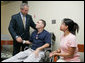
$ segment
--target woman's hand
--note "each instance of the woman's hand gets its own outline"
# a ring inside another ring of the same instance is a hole
[[[53,55],[53,53],[51,53],[50,52],[49,57],[52,57]]]
[[[58,48],[57,53],[60,53],[62,51],[59,49]]]
[[[53,55],[58,55],[56,54],[61,52],[61,50],[59,49],[57,50],[56,50],[50,53],[49,56],[50,57],[55,56]]]

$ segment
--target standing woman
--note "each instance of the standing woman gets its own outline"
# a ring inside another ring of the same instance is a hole
[[[79,27],[77,23],[76,24],[73,20],[66,18],[64,19],[63,20],[63,21],[60,27],[60,30],[64,32],[65,33],[61,36],[60,41],[60,48],[58,50],[54,51],[49,54],[49,57],[51,57],[55,55],[60,56],[60,59],[56,61],[59,62],[80,62],[78,51],[78,49],[76,39],[76,30],[78,32],[79,31]]]

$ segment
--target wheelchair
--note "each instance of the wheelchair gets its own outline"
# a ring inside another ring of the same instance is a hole
[[[52,52],[53,46],[54,41],[55,43],[55,35],[53,33],[49,33],[51,34],[51,43],[50,47],[44,49],[44,53],[45,53],[43,57],[41,58],[39,62],[53,62],[54,57],[49,58],[49,53]],[[25,47],[24,51],[25,50],[26,50],[32,46],[33,45],[29,45],[29,47]]]
[[[49,48],[45,48],[44,51],[44,55],[40,60],[39,62],[52,62],[52,58],[49,58],[49,54],[52,50],[50,46]],[[29,47],[25,47],[24,50],[26,50],[32,46],[33,45],[29,45]]]
[[[40,60],[39,62],[53,62],[53,58],[49,58],[49,53],[52,52],[52,47],[53,49],[52,45],[53,43],[52,38],[53,38],[51,34],[51,44],[49,48],[45,48],[44,51],[45,54],[44,55]],[[23,49],[26,50],[32,46],[33,45],[30,45],[26,47]]]
[[[41,58],[40,62],[53,62],[54,58],[54,57],[49,58],[49,53],[52,52],[53,48],[53,45],[55,41],[55,37],[54,33],[50,33],[51,35],[51,44],[49,48],[45,48],[44,52],[45,50],[45,54],[44,57]]]

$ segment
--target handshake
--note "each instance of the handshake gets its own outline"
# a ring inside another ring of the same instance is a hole
[[[22,40],[22,38],[21,37],[17,37],[16,40],[17,42],[25,44],[30,44],[32,43],[26,40]]]
[[[23,39],[23,44],[33,44],[31,42],[24,40]]]

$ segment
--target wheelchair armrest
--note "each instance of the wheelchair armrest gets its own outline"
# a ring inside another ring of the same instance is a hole
[[[30,44],[23,49],[26,50],[30,48],[31,48],[32,44],[31,46]]]
[[[50,51],[52,51],[51,48],[46,48],[44,49],[46,53],[46,51],[52,52]]]

